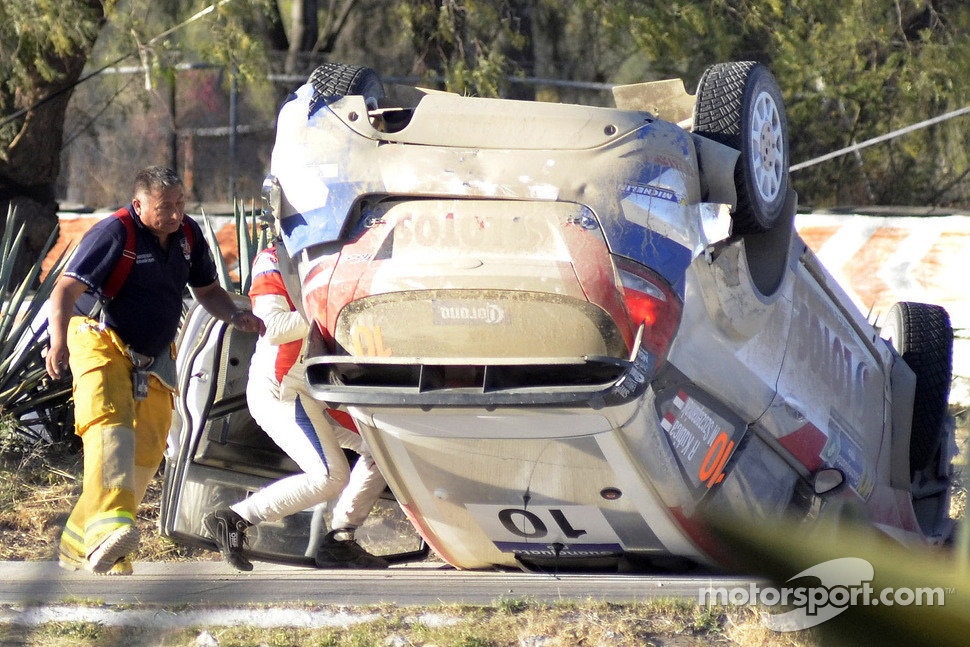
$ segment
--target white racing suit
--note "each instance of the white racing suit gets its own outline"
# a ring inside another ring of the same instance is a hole
[[[339,497],[334,507],[331,525],[333,529],[354,529],[362,524],[386,486],[364,441],[356,431],[350,417],[338,411],[329,411],[309,396],[305,384],[305,367],[302,361],[304,342],[310,325],[296,308],[286,290],[279,266],[275,248],[271,247],[259,253],[254,262],[253,283],[250,293],[253,313],[265,322],[267,332],[258,339],[249,372],[247,399],[252,417],[272,439],[304,471],[275,482],[230,507],[248,522],[276,521],[286,516]],[[342,447],[351,449],[361,455],[351,473]]]

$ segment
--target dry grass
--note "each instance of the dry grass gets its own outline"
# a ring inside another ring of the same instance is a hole
[[[122,628],[93,623],[52,623],[32,629],[0,628],[0,644],[29,645],[35,647],[125,647],[214,645],[223,647],[252,645],[344,647],[396,646],[405,647],[578,647],[700,647],[707,645],[755,647],[814,647],[820,643],[813,631],[776,635],[760,627],[756,609],[700,610],[685,602],[662,600],[640,604],[616,605],[603,603],[573,604],[519,603],[510,608],[501,604],[486,607],[445,605],[428,612],[385,606],[365,608],[370,620],[344,626],[321,628],[278,627],[262,628],[218,624],[157,631],[140,628]],[[322,611],[317,607],[304,609],[309,612]]]
[[[80,493],[83,458],[76,444],[64,443],[43,447],[32,447],[19,442],[16,436],[7,433],[0,436],[0,561],[36,561],[57,559],[59,537],[69,514]],[[218,559],[218,555],[205,550],[186,548],[160,536],[157,531],[161,477],[159,473],[152,482],[137,516],[137,524],[143,535],[137,559],[151,561],[178,561],[204,559]]]

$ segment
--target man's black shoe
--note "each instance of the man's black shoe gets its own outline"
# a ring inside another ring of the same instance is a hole
[[[388,562],[381,557],[370,554],[358,544],[346,530],[338,529],[330,532],[324,537],[315,557],[316,567],[321,568],[335,568],[383,569],[389,566]],[[338,539],[334,536],[339,534],[349,534],[349,539]]]
[[[253,565],[242,553],[246,540],[246,530],[251,524],[230,508],[223,508],[210,513],[203,519],[203,523],[217,545],[224,560],[239,571],[253,571]]]

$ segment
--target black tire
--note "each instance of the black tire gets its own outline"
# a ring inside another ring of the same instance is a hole
[[[315,69],[309,78],[308,82],[313,88],[313,95],[310,104],[308,116],[312,116],[330,98],[357,95],[364,96],[369,108],[376,109],[378,100],[384,97],[384,89],[379,76],[374,70],[365,67],[334,63],[325,63]]]
[[[913,472],[924,469],[936,455],[946,431],[945,426],[952,372],[953,331],[948,313],[940,306],[910,302],[900,302],[892,306],[881,329],[881,336],[889,341],[916,375],[916,383],[910,446],[910,465]]]
[[[770,71],[763,65],[752,62],[735,62],[713,65],[707,69],[698,84],[694,111],[693,132],[742,152],[734,172],[738,199],[737,206],[732,215],[734,234],[762,233],[771,230],[781,218],[789,186],[789,147],[787,121],[780,89]]]

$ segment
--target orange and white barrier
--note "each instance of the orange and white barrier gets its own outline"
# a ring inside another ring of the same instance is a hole
[[[862,312],[881,319],[896,301],[914,301],[937,304],[947,309],[957,336],[954,355],[954,375],[966,378],[970,377],[970,244],[970,215],[888,217],[860,215],[799,214],[796,218],[796,228],[804,241],[816,254],[821,262],[855,301]]]

